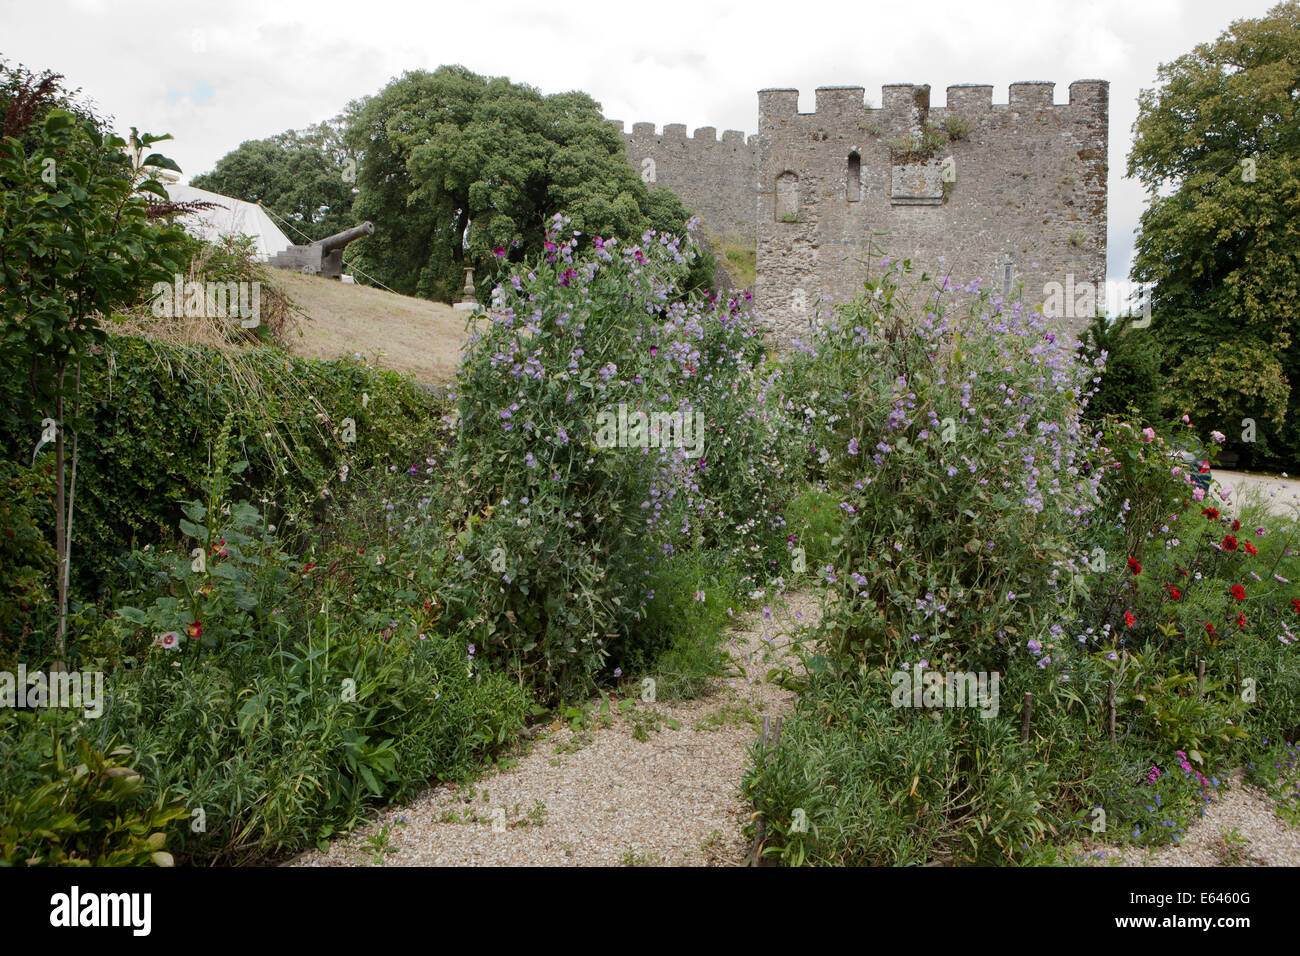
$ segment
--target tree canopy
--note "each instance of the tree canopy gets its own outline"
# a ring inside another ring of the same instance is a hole
[[[213,171],[192,178],[192,186],[251,202],[258,202],[302,232],[285,229],[291,241],[317,240],[357,224],[352,211],[355,190],[356,160],[344,145],[341,117],[299,131],[291,130],[265,139],[247,141],[218,161]]]
[[[601,115],[599,104],[581,91],[544,95],[532,87],[500,77],[486,78],[459,66],[444,66],[433,72],[411,71],[392,81],[377,95],[352,105],[345,142],[360,156],[356,217],[373,220],[378,229],[357,253],[363,270],[400,292],[450,300],[460,297],[464,265],[476,266],[480,282],[493,277],[499,261],[517,261],[540,250],[545,222],[556,213],[564,213],[584,236],[634,238],[651,228],[683,234],[688,214],[678,198],[665,190],[649,191],[626,159],[623,137]]]
[[[1191,414],[1204,429],[1219,429],[1253,464],[1278,464],[1300,446],[1299,397],[1292,385],[1300,368],[1296,329],[1300,316],[1300,2],[1287,0],[1259,19],[1235,21],[1220,37],[1158,68],[1159,87],[1142,91],[1127,172],[1147,188],[1150,202],[1142,217],[1132,278],[1154,284],[1152,333],[1160,350],[1170,412]],[[1244,419],[1256,419],[1258,444],[1242,440]]]

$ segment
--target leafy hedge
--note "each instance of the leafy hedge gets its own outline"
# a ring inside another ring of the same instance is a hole
[[[228,413],[239,442],[237,456],[249,462],[232,489],[237,496],[266,501],[272,521],[297,522],[307,515],[322,519],[348,490],[347,475],[378,467],[406,468],[441,450],[446,431],[444,398],[395,373],[375,370],[352,360],[322,361],[297,358],[270,347],[228,353],[204,346],[171,346],[128,337],[113,337],[82,369],[82,413],[88,423],[80,435],[74,527],[73,570],[79,596],[86,603],[117,587],[116,565],[133,548],[176,539],[181,502],[194,497],[208,475],[210,449]],[[19,388],[19,376],[11,368],[0,386],[8,413],[0,422],[0,435],[21,476],[40,435],[40,416]],[[5,493],[2,515],[17,535],[30,523],[15,511],[27,507]],[[36,459],[36,472],[50,471],[48,445]],[[344,441],[344,419],[355,421],[355,442]],[[11,644],[20,636],[11,621],[4,635]],[[48,541],[53,537],[51,522],[45,525]]]

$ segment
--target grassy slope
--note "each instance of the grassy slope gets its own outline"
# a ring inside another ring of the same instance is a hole
[[[411,374],[418,382],[449,382],[459,362],[460,346],[467,336],[465,325],[466,314],[441,303],[399,295],[374,288],[276,269],[273,276],[303,315],[299,317],[299,331],[287,335],[287,346],[292,353],[311,358],[334,358],[350,353],[360,353],[381,367]]]

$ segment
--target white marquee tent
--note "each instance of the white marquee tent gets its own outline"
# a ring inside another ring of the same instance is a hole
[[[260,261],[264,261],[293,245],[261,206],[186,185],[167,183],[165,187],[172,201],[179,202],[205,201],[217,204],[218,208],[198,211],[178,218],[178,222],[192,235],[207,241],[215,241],[218,237],[228,235],[247,235],[254,240],[256,253]]]

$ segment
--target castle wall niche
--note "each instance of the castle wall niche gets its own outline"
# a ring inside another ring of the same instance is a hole
[[[757,183],[755,177],[755,138],[736,130],[726,130],[719,136],[716,127],[700,127],[687,137],[685,124],[666,124],[660,134],[652,122],[636,122],[629,134],[621,121],[611,121],[624,137],[629,161],[649,187],[669,189],[698,214],[707,230],[718,237],[740,238],[750,243],[756,243],[757,233],[754,217],[757,198]]]
[[[1045,284],[1073,275],[1076,283],[1088,280],[1101,285],[1105,276],[1108,83],[1087,79],[1070,84],[1068,103],[1054,104],[1052,82],[1012,83],[1006,103],[994,104],[991,85],[951,86],[944,107],[932,107],[929,86],[896,83],[883,88],[879,109],[867,106],[864,87],[817,88],[815,112],[798,113],[798,90],[760,90],[756,157],[757,193],[757,271],[754,306],[757,317],[780,343],[806,336],[817,313],[859,294],[867,260],[879,267],[880,255],[909,259],[933,276],[950,275],[956,284],[981,279],[980,288],[1000,292],[1023,282],[1023,300],[1031,307],[1043,301]],[[797,177],[798,215],[788,215],[790,177]],[[1075,335],[1088,320],[1066,318],[1060,324]]]

